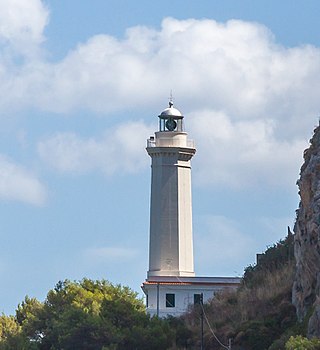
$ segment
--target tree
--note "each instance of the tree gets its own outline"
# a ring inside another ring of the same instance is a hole
[[[16,320],[15,317],[11,316],[1,315],[0,318],[0,350],[13,350],[11,349],[20,350],[29,350],[33,349],[32,344],[29,344],[28,340],[24,336],[21,327]]]
[[[82,350],[132,350],[136,349],[143,350],[151,349],[158,350],[169,349],[173,342],[174,334],[167,321],[156,318],[151,318],[146,314],[144,304],[130,288],[112,284],[105,280],[99,281],[93,281],[86,278],[79,282],[72,282],[68,280],[58,282],[54,289],[50,290],[47,295],[46,300],[42,303],[33,298],[26,297],[24,301],[18,305],[15,317],[3,316],[3,323],[0,335],[0,350],[14,349],[19,350],[55,350],[60,349],[69,350],[73,349]]]

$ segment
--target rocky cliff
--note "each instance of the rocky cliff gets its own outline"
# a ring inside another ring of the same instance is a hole
[[[292,295],[293,303],[296,307],[298,319],[301,321],[310,316],[308,324],[308,336],[320,336],[320,234],[320,126],[314,130],[314,134],[310,142],[310,147],[304,153],[304,162],[301,168],[300,177],[297,183],[299,188],[300,202],[294,229],[295,237],[295,242],[294,247],[296,262],[296,269]]]

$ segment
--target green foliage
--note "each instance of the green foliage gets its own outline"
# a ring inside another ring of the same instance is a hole
[[[177,318],[169,316],[166,320],[167,321],[170,328],[174,333],[175,343],[178,348],[186,349],[195,344],[192,338],[192,332],[188,327],[187,329],[186,324],[183,319],[184,318]]]
[[[20,333],[20,328],[16,321],[14,317],[12,316],[1,315],[0,318],[0,339],[6,339],[11,336]]]
[[[296,326],[296,314],[295,309],[291,302],[291,293],[293,281],[294,262],[293,251],[293,236],[289,230],[287,237],[272,247],[268,248],[265,253],[260,255],[256,266],[248,266],[241,286],[236,291],[226,290],[216,295],[209,304],[205,305],[205,311],[209,322],[215,333],[223,343],[227,345],[229,337],[233,339],[233,348],[251,350],[284,350],[284,345],[290,335],[298,333],[290,333]],[[185,316],[185,321],[192,333],[193,341],[199,339],[200,329],[199,317],[200,313],[195,307],[190,314]],[[218,342],[213,339],[209,326],[205,325],[205,348],[220,349]]]
[[[29,343],[27,339],[24,335],[21,327],[13,316],[8,316],[2,315],[0,318],[0,350],[31,350],[36,349],[33,344]]]
[[[287,334],[285,333],[281,335],[279,339],[275,340],[268,349],[269,350],[283,350],[285,349],[285,345],[288,340],[290,336]]]
[[[245,348],[254,349],[267,349],[271,345],[272,341],[276,335],[277,331],[275,325],[270,322],[270,323],[263,321],[250,321],[242,326],[242,331],[243,333],[241,339],[241,343]]]
[[[299,335],[295,337],[291,336],[287,342],[285,346],[285,350],[319,350],[320,348],[320,339],[310,339],[310,340]]]
[[[113,350],[139,349],[144,350],[150,349],[161,350],[169,348],[174,340],[174,332],[170,328],[168,322],[155,318],[151,319],[146,313],[142,300],[137,298],[137,294],[127,287],[112,284],[104,280],[100,281],[93,281],[86,278],[79,282],[63,281],[58,282],[54,289],[48,292],[46,300],[42,303],[33,298],[26,297],[24,301],[18,306],[15,317],[2,316],[0,326],[0,350],[14,349],[19,350],[56,350],[60,349],[69,350],[100,350],[104,349]]]
[[[270,247],[262,254],[258,254],[258,261],[256,265],[249,265],[246,269],[243,277],[242,282],[247,288],[251,288],[262,284],[264,280],[264,276],[266,272],[272,272],[280,269],[294,260],[293,235],[288,227],[288,234],[285,239],[280,241],[274,245]]]

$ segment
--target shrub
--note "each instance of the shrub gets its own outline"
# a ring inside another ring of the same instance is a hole
[[[320,348],[320,339],[318,339],[314,338],[310,340],[306,338],[299,335],[295,337],[291,336],[287,342],[285,346],[285,350],[319,350]]]

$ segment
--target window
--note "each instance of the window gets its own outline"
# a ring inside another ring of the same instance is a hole
[[[175,294],[173,294],[167,293],[166,296],[166,307],[175,307]]]
[[[146,298],[146,307],[148,308],[149,305],[147,304],[149,304],[148,295],[147,293]]]
[[[201,294],[194,294],[194,305],[200,305],[201,301]]]

